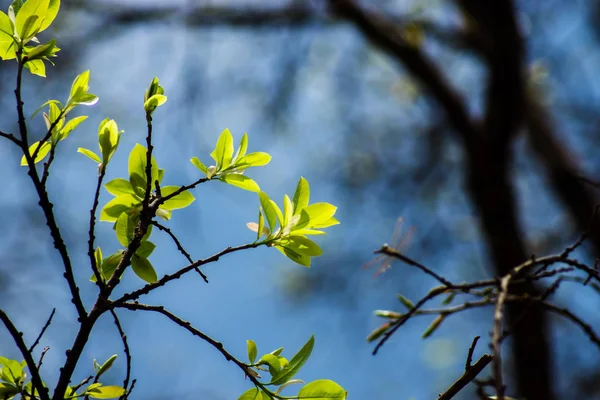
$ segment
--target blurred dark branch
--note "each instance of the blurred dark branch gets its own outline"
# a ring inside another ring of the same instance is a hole
[[[333,14],[351,22],[376,46],[385,51],[402,63],[422,86],[427,89],[440,104],[445,111],[449,122],[461,137],[468,151],[474,151],[474,142],[477,135],[477,129],[471,119],[460,95],[448,84],[446,79],[432,61],[427,58],[419,48],[408,43],[397,28],[397,23],[379,14],[364,10],[352,0],[329,0]]]
[[[215,26],[219,25],[234,26],[282,26],[304,25],[316,19],[318,13],[308,4],[299,4],[295,3],[282,7],[257,7],[222,5],[201,5],[190,7],[178,5],[167,5],[142,7],[122,4],[117,7],[113,4],[103,4],[99,2],[90,2],[86,1],[74,3],[71,7],[87,11],[97,17],[105,19],[107,23],[116,24],[125,24],[144,23],[158,21],[163,21],[171,17],[180,15],[184,24],[196,26]]]
[[[590,228],[590,218],[594,212],[598,199],[594,192],[593,188],[589,187],[589,182],[582,179],[581,173],[574,163],[564,146],[560,143],[552,124],[552,118],[540,104],[531,96],[527,109],[526,123],[528,130],[528,136],[533,150],[540,161],[544,164],[549,183],[571,215],[580,231],[589,231],[590,242],[593,246],[596,256],[600,255],[600,223],[597,218],[593,220]]]

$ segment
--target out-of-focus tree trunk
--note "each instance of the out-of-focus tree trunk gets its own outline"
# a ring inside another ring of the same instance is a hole
[[[487,50],[482,55],[489,71],[484,119],[476,123],[468,114],[462,100],[432,62],[417,48],[404,41],[396,26],[384,17],[364,10],[351,0],[331,0],[334,12],[339,16],[350,20],[375,45],[386,51],[401,62],[442,107],[448,119],[463,145],[467,159],[466,181],[473,204],[478,213],[481,228],[485,236],[491,260],[497,275],[503,275],[528,258],[522,235],[511,176],[512,156],[512,142],[523,121],[525,90],[523,69],[524,48],[516,20],[514,4],[509,0],[482,2],[478,0],[459,0],[459,5],[472,22],[476,43],[484,43]],[[530,307],[526,318],[522,318],[522,306],[508,306],[509,325],[513,333],[513,357],[517,387],[508,393],[532,400],[554,400],[551,374],[552,362],[548,336],[549,332],[546,314],[540,308]],[[514,293],[535,295],[539,292],[531,283],[514,288]]]

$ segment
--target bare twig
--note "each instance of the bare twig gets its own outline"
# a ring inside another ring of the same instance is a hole
[[[131,356],[130,349],[128,344],[127,337],[123,329],[117,314],[114,309],[110,309],[110,312],[112,315],[122,341],[124,347],[124,351],[126,358],[126,376],[123,383],[123,387],[127,388],[129,384],[130,375],[131,371]]]
[[[93,273],[96,279],[96,284],[101,292],[104,286],[101,274],[99,270],[101,266],[97,265],[94,246],[95,236],[96,211],[99,204],[99,198],[103,180],[105,175],[105,166],[103,165],[100,170],[98,178],[92,207],[90,211],[88,250],[88,255]]]
[[[465,387],[476,378],[479,373],[493,360],[493,356],[488,354],[484,354],[477,362],[466,369],[462,376],[449,387],[444,393],[440,394],[437,400],[447,400],[451,399]]]
[[[247,249],[259,247],[262,243],[252,243],[234,247],[229,247],[205,259],[199,260],[187,266],[172,274],[163,276],[160,280],[154,283],[148,284],[139,289],[124,295],[113,302],[117,304],[121,304],[127,301],[134,300],[145,294],[147,294],[159,287],[163,286],[167,283],[173,280],[178,279],[186,273],[196,268],[205,264],[217,261],[221,257],[227,254]]]
[[[56,307],[55,309],[54,307],[48,319],[34,342],[28,350],[31,354],[35,348],[39,343],[43,335],[47,329],[50,325],[53,317],[56,311]]]
[[[452,283],[439,275],[427,267],[417,262],[402,254],[395,249],[388,246],[384,246],[379,250],[375,253],[382,253],[390,256],[402,261],[407,264],[418,268],[427,274],[434,278],[443,285],[448,287],[452,286]]]
[[[32,353],[28,349],[22,337],[22,333],[18,330],[6,313],[0,309],[0,319],[6,327],[26,362],[31,375],[32,385],[39,394],[42,400],[49,400],[48,390],[44,386],[36,364],[32,357]]]
[[[18,146],[21,147],[22,147],[21,142],[19,139],[12,134],[7,133],[3,132],[0,131],[0,137],[4,137],[4,138],[8,139]]]
[[[465,370],[471,369],[472,357],[477,343],[480,338],[480,336],[475,336],[472,342],[471,348],[470,346],[467,357],[465,366]]]
[[[194,262],[190,255],[183,247],[177,238],[172,232],[169,228],[155,221],[152,221],[152,225],[157,227],[158,229],[167,233],[172,239],[176,245],[178,249],[184,256],[190,264],[194,263]],[[208,284],[208,278],[199,268],[195,268],[195,270],[203,279]]]

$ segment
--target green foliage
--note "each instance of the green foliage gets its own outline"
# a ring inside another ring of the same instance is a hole
[[[328,203],[314,203],[309,206],[310,188],[307,180],[301,176],[291,201],[287,195],[284,196],[283,213],[278,205],[263,192],[258,193],[261,206],[259,213],[259,223],[247,223],[248,228],[257,233],[257,241],[260,241],[261,237],[267,236],[261,243],[274,247],[291,260],[301,265],[309,267],[311,263],[311,257],[322,255],[322,249],[314,242],[306,237],[309,235],[321,235],[326,233],[320,230],[340,223],[334,216],[338,208]],[[263,225],[266,218],[268,226]]]
[[[81,147],[77,150],[97,163],[99,175],[90,224],[89,256],[97,268],[90,280],[98,283],[100,291],[96,304],[89,313],[84,309],[69,262],[65,262],[65,274],[82,324],[95,321],[99,316],[120,303],[108,300],[114,287],[111,278],[116,274],[122,275],[129,265],[136,275],[147,283],[158,282],[157,273],[149,259],[157,245],[149,241],[156,218],[170,219],[173,210],[185,208],[196,200],[190,191],[203,182],[216,180],[257,193],[260,204],[257,224],[248,224],[257,234],[256,241],[236,248],[228,247],[222,254],[263,245],[274,247],[296,262],[309,267],[311,257],[322,255],[322,249],[306,236],[325,234],[321,229],[340,223],[334,217],[336,207],[328,203],[309,204],[310,190],[308,182],[301,177],[292,199],[284,195],[283,210],[263,192],[255,181],[243,174],[248,168],[267,165],[272,157],[264,152],[247,153],[248,135],[244,133],[236,151],[229,129],[223,131],[210,155],[216,164],[206,167],[196,156],[190,160],[206,177],[186,186],[161,186],[165,171],[159,167],[150,150],[137,143],[128,155],[128,179],[116,178],[104,184],[105,189],[115,197],[101,208],[99,220],[113,223],[116,239],[122,248],[105,257],[100,247],[94,245],[95,212],[106,169],[118,148],[122,133],[114,120],[106,118],[98,125],[98,153]],[[7,60],[17,59],[19,70],[16,94],[20,99],[21,73],[24,67],[35,75],[45,76],[45,63],[60,50],[53,38],[42,45],[36,35],[48,28],[58,13],[61,0],[14,0],[6,13],[0,12],[0,58]],[[42,139],[30,144],[20,123],[21,139],[11,138],[25,150],[20,164],[29,167],[32,178],[37,172],[34,165],[46,159],[43,178],[39,181],[45,189],[47,175],[58,144],[69,136],[88,117],[84,115],[67,120],[68,114],[80,105],[90,106],[97,103],[99,97],[89,92],[90,70],[81,73],[74,80],[66,103],[49,99],[33,113],[32,119],[41,109],[47,133]],[[305,382],[293,378],[310,357],[314,346],[314,336],[289,360],[282,355],[283,347],[259,357],[255,341],[247,340],[248,365],[236,360],[221,347],[221,352],[234,361],[249,375],[256,387],[245,392],[239,399],[282,399],[279,393],[288,386]],[[48,398],[48,394],[37,392],[46,387],[30,358],[32,351],[21,350],[33,371],[33,381],[26,382],[27,375],[24,370],[28,363],[0,357],[0,399],[12,399],[20,395],[22,399]],[[110,399],[128,396],[126,388],[104,384],[98,381],[113,365],[117,357],[115,353],[102,364],[94,360],[94,375],[75,385],[68,387],[72,374],[63,379],[63,369],[55,392],[65,399],[85,398]],[[294,398],[329,399],[346,399],[346,392],[333,381],[317,380],[303,386]],[[152,113],[168,100],[156,76],[144,93],[144,108],[148,125],[147,143],[151,143]],[[55,225],[48,223],[63,259],[68,260],[67,250]],[[268,371],[270,376],[263,384],[258,371]],[[197,265],[193,264],[179,271],[182,275]],[[24,348],[17,335],[12,334],[20,349]],[[17,107],[21,118],[24,106],[20,101]],[[176,322],[180,326],[189,328],[189,323]],[[67,355],[69,366],[71,354],[75,353],[74,348]],[[70,366],[74,369],[78,361],[76,357]],[[37,46],[27,46],[31,41]],[[52,210],[44,210],[52,216]],[[275,387],[274,392],[266,387]]]
[[[260,192],[260,187],[256,182],[244,175],[246,169],[253,167],[264,166],[270,162],[271,157],[268,153],[260,152],[256,152],[247,154],[248,138],[246,133],[243,134],[238,148],[234,155],[233,138],[229,130],[225,129],[221,134],[216,144],[215,148],[210,155],[216,164],[208,167],[200,161],[198,157],[194,157],[190,160],[192,164],[205,174],[207,179],[217,179],[236,187],[255,192]]]
[[[295,384],[303,384],[304,382],[293,378],[307,361],[311,354],[314,346],[314,336],[311,337],[301,349],[289,360],[281,355],[283,348],[277,349],[269,353],[262,355],[256,363],[257,347],[254,341],[248,339],[247,344],[249,364],[247,372],[257,380],[257,387],[247,390],[237,400],[283,398],[279,394],[285,387]],[[284,398],[305,399],[335,399],[342,400],[346,398],[347,393],[335,382],[328,380],[316,380],[303,386],[296,396]],[[264,383],[260,381],[259,371],[268,371],[271,377],[269,381]],[[267,386],[276,386],[276,390],[272,392]]]

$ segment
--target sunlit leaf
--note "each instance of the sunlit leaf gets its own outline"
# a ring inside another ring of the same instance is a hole
[[[255,192],[259,192],[260,188],[258,184],[252,179],[240,174],[226,174],[222,176],[221,175],[220,180],[231,185],[250,191]]]
[[[298,393],[298,399],[325,400],[345,400],[347,393],[340,385],[333,381],[323,379],[311,382],[302,387]]]
[[[41,143],[38,141],[34,143],[29,147],[29,155],[32,157],[36,150],[37,150],[37,154],[34,160],[34,163],[37,163],[43,160],[50,151],[51,149],[51,144],[48,142]],[[28,166],[27,161],[25,156],[22,156],[21,161],[21,166]],[[39,145],[39,151],[38,149]]]
[[[276,385],[280,385],[288,381],[296,374],[309,358],[312,352],[314,345],[314,336],[311,337],[289,362],[288,367],[280,372],[275,379],[274,377],[270,383],[271,384]]]
[[[144,258],[134,255],[131,260],[131,265],[133,270],[136,275],[148,283],[155,283],[158,279],[156,272],[154,268],[148,259]]]
[[[184,208],[190,205],[196,198],[187,190],[180,193],[179,194],[163,203],[160,207],[167,210],[171,210]],[[165,197],[179,190],[181,188],[178,186],[166,186],[161,188],[161,193],[163,197]]]
[[[257,354],[257,348],[256,343],[252,340],[247,340],[247,350],[249,362],[251,364],[253,364],[256,358]]]
[[[100,163],[102,162],[100,158],[92,151],[84,148],[78,148],[78,152],[85,155],[94,161],[98,163]]]

